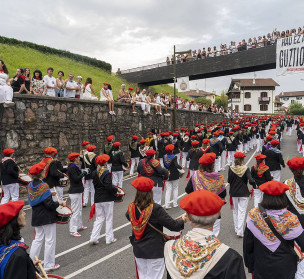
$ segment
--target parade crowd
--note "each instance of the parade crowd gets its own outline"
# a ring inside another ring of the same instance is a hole
[[[95,219],[89,243],[98,246],[103,223],[106,228],[105,242],[108,246],[117,241],[113,231],[113,214],[114,202],[122,202],[125,195],[123,181],[124,171],[129,170],[130,177],[137,173],[138,177],[130,183],[137,190],[134,199],[126,208],[126,218],[130,221],[132,228],[131,242],[135,259],[137,276],[141,279],[162,279],[166,269],[168,278],[245,279],[245,266],[255,279],[304,279],[304,264],[302,260],[304,248],[304,157],[304,122],[302,118],[277,116],[245,116],[232,120],[209,123],[199,123],[192,127],[181,127],[173,131],[159,132],[154,128],[145,139],[134,134],[129,142],[130,164],[126,160],[127,155],[122,151],[120,142],[116,141],[113,135],[107,137],[103,150],[97,150],[95,145],[87,141],[81,143],[82,148],[68,155],[69,164],[65,166],[59,161],[56,147],[44,148],[45,157],[29,168],[28,174],[21,173],[14,155],[16,151],[9,147],[3,150],[3,158],[1,162],[1,182],[3,193],[0,208],[0,279],[36,278],[36,266],[42,263],[36,259],[45,243],[43,262],[44,270],[48,272],[59,269],[60,265],[55,263],[56,233],[56,224],[69,224],[70,237],[81,237],[81,231],[86,230],[82,219]],[[221,209],[228,195],[233,215],[232,225],[236,235],[243,243],[243,257],[218,238],[221,228]],[[32,209],[32,226],[35,230],[35,237],[28,252],[21,231],[25,224],[24,201],[19,200],[19,185],[25,186],[28,194],[28,202]],[[292,130],[296,131],[298,157],[292,158],[285,163],[281,148],[283,137],[291,136]],[[185,190],[186,194],[178,204],[178,185],[182,176],[188,180]],[[245,163],[246,153],[254,149],[258,153],[255,157],[256,163],[250,169]],[[186,213],[174,220],[168,212],[173,207],[180,207]],[[70,208],[63,199],[63,190],[68,180],[69,188]],[[290,179],[281,182],[281,170],[287,166],[290,170]],[[91,205],[90,216],[82,217],[82,208]],[[254,199],[254,207],[245,215],[251,195]],[[190,222],[191,230],[180,235],[186,222]],[[220,173],[228,167],[228,178]],[[160,206],[163,193],[165,197],[165,206]]]

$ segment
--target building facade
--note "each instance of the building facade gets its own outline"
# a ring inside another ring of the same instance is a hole
[[[292,92],[282,92],[277,96],[279,97],[281,102],[283,103],[285,107],[289,107],[291,103],[297,102],[303,105],[304,107],[304,91],[294,91]]]
[[[196,89],[198,90],[190,90],[183,93],[194,99],[201,97],[207,98],[206,99],[211,101],[212,105],[215,101],[215,97],[216,95],[215,91],[211,92],[203,91],[204,90],[200,90]]]
[[[275,113],[275,88],[280,85],[272,79],[270,78],[268,79],[232,79],[227,93],[228,99],[228,107],[238,113],[244,113],[248,114],[252,113],[265,114]]]

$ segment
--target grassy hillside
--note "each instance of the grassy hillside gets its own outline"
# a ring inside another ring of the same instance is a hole
[[[125,83],[127,87],[131,86],[135,89],[136,84],[129,83],[123,79],[119,78],[113,73],[109,73],[98,68],[64,57],[51,54],[46,54],[33,49],[20,46],[14,46],[0,43],[0,59],[4,61],[8,68],[10,77],[13,77],[17,68],[22,67],[20,68],[29,67],[32,74],[34,70],[38,69],[42,71],[43,75],[45,75],[48,67],[54,67],[54,76],[57,77],[56,73],[60,70],[65,73],[65,79],[70,72],[76,76],[81,75],[83,78],[84,83],[87,77],[91,77],[93,81],[93,87],[98,96],[103,82],[108,82],[112,85],[114,98],[116,98],[120,89],[121,84]],[[159,85],[153,87],[156,92],[164,92],[168,91],[173,96],[173,87],[166,85]],[[182,93],[177,95],[185,97]]]

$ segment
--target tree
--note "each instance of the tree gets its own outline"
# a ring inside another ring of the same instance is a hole
[[[294,102],[290,104],[289,109],[289,113],[295,115],[304,115],[304,108],[302,104],[297,102]]]
[[[209,100],[204,97],[199,97],[195,99],[194,98],[195,103],[200,103],[208,105],[208,106],[211,105],[211,100]]]
[[[220,96],[216,95],[218,96],[215,96],[215,100],[214,104],[215,104],[219,107],[224,106],[222,107],[227,108],[228,106],[228,97],[225,93],[225,91],[222,91]]]

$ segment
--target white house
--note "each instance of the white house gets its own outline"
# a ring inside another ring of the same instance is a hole
[[[251,113],[268,114],[276,112],[274,103],[275,97],[275,88],[280,85],[271,78],[266,79],[232,79],[227,93],[228,99],[228,107],[229,107],[236,112],[241,113]]]
[[[282,92],[277,96],[279,97],[281,102],[283,102],[285,107],[289,107],[290,104],[294,102],[297,102],[302,104],[303,106],[304,104],[304,91],[294,91],[292,92]]]
[[[195,90],[190,90],[183,93],[189,96],[194,99],[201,97],[203,97],[211,101],[212,105],[214,103],[216,94],[215,91],[211,92],[209,92],[202,90],[198,90],[199,89]]]

